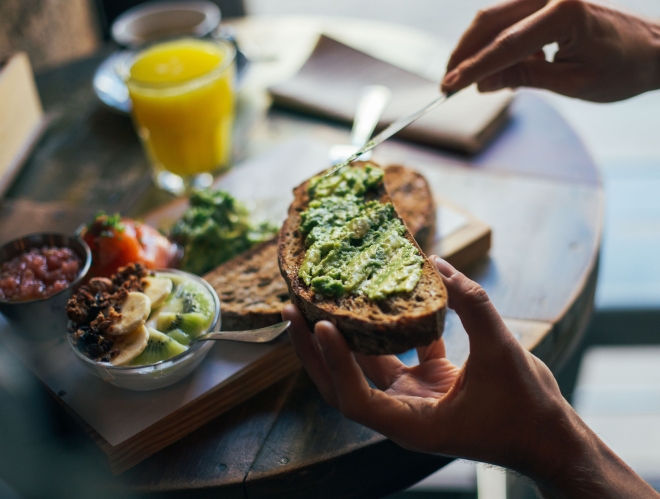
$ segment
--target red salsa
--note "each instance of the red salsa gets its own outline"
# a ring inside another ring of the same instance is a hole
[[[70,248],[45,247],[35,248],[0,264],[0,299],[14,302],[45,298],[68,287],[78,276],[82,266],[81,260]]]

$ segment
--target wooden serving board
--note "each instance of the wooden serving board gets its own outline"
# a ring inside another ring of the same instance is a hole
[[[63,406],[85,430],[106,455],[113,474],[118,475],[136,465],[151,455],[177,441],[224,413],[244,402],[299,369],[301,365],[289,341],[283,341],[267,354],[260,357],[246,366],[242,370],[225,382],[219,384],[205,394],[188,403],[141,432],[118,445],[113,446],[65,404]]]
[[[77,360],[66,339],[63,324],[61,336],[50,341],[34,342],[24,339],[0,317],[0,339],[7,348],[30,368],[62,406],[82,427],[99,446],[107,458],[111,471],[115,474],[120,474],[160,450],[175,442],[225,412],[252,397],[271,385],[299,369],[300,364],[286,336],[270,344],[256,345],[222,342],[215,345],[197,370],[183,380],[168,387],[148,392],[136,392],[115,387],[88,373]]]
[[[18,337],[4,322],[0,320],[0,339],[31,368],[63,406],[95,441],[106,456],[113,473],[120,474],[162,449],[182,438],[213,419],[259,393],[298,369],[300,364],[287,337],[272,345],[217,344],[195,373],[173,386],[151,392],[132,392],[113,387],[85,372],[77,362],[63,338],[37,348]],[[247,204],[257,216],[277,223],[283,220],[292,198],[292,189],[302,181],[327,167],[327,144],[296,140],[279,146],[272,151],[247,162],[217,180],[214,187],[226,190]],[[491,232],[489,227],[462,210],[437,197],[438,227],[433,251],[461,268],[485,255],[490,247]],[[168,227],[181,216],[187,206],[187,200],[179,199],[143,216],[146,223],[161,228]],[[129,430],[120,422],[132,420],[132,426]],[[9,213],[7,219],[19,215]]]

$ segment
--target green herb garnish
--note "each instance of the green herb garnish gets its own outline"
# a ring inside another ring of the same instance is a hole
[[[125,228],[119,213],[116,213],[111,216],[102,211],[99,211],[92,222],[87,225],[87,229],[91,232],[102,237],[114,237],[118,234],[124,232]]]

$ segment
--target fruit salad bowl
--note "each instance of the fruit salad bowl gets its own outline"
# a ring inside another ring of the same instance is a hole
[[[189,347],[169,358],[146,364],[134,365],[114,365],[110,362],[93,359],[80,350],[72,334],[68,334],[68,342],[75,356],[87,371],[94,375],[115,386],[126,389],[140,391],[154,390],[168,386],[177,382],[191,373],[199,366],[215,343],[208,341],[191,342]],[[174,280],[193,281],[205,290],[205,294],[212,306],[211,315],[207,325],[197,333],[201,335],[220,330],[221,323],[220,302],[216,292],[206,281],[190,273],[171,269],[156,270],[156,277],[170,277]],[[149,343],[144,351],[144,355],[151,354],[160,347],[159,342],[150,337]],[[150,319],[147,324],[162,326],[162,320]],[[160,312],[166,319],[169,314]]]

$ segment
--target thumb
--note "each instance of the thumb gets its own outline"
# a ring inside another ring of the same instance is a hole
[[[549,62],[539,57],[531,57],[525,60],[487,77],[478,83],[478,89],[482,92],[494,91],[505,88],[532,87],[546,89],[561,94],[570,96],[575,94],[576,69],[575,64]]]
[[[485,290],[477,283],[469,279],[448,263],[436,256],[431,256],[431,260],[442,276],[443,280],[448,292],[448,306],[457,313],[468,335],[471,347],[491,346],[495,343],[507,343],[511,340],[515,341],[499,314],[490,300]]]

